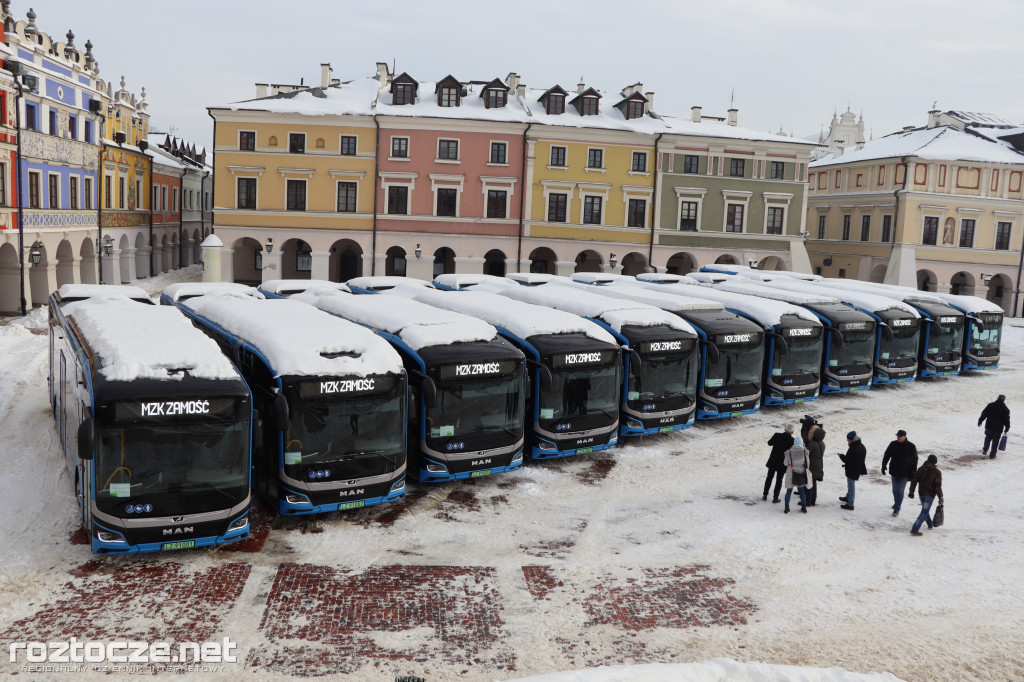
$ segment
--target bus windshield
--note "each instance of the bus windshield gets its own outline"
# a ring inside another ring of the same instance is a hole
[[[939,324],[938,331],[933,327],[929,340],[929,344],[928,353],[932,355],[952,353],[960,353],[962,348],[963,328],[962,320],[960,323],[950,324]]]
[[[109,503],[152,498],[156,496],[192,495],[186,508],[162,505],[159,510],[161,516],[170,513],[197,513],[228,508],[246,498],[249,484],[249,421],[196,423],[168,425],[127,425],[120,427],[103,427],[99,429],[94,466],[97,501]]]
[[[775,353],[772,371],[774,376],[792,377],[803,376],[817,379],[820,368],[822,345],[822,340],[819,333],[819,338],[805,337],[790,337],[787,341],[789,351],[783,354]]]
[[[679,408],[689,407],[694,401],[698,372],[698,357],[696,353],[687,354],[655,355],[643,355],[641,366],[638,373],[631,365],[630,378],[628,387],[627,402],[680,399]]]
[[[401,465],[404,442],[404,393],[347,400],[329,401],[306,401],[289,394],[289,421],[285,439],[284,465],[321,465],[335,462],[344,469],[343,477],[360,478],[393,472]]]
[[[842,331],[844,344],[838,348],[834,342],[831,346],[831,356],[829,362],[830,366],[849,370],[848,374],[853,375],[871,372],[875,343],[875,336],[873,328],[860,331]]]
[[[763,355],[763,349],[761,345],[761,335],[757,335],[757,345],[739,345],[723,346],[719,348],[719,357],[716,362],[712,362],[709,357],[705,367],[705,377],[704,384],[706,388],[720,388],[724,387],[748,389],[752,393],[756,393],[759,389],[761,379]]]
[[[466,444],[466,449],[492,448],[517,443],[523,436],[524,378],[518,371],[516,375],[477,381],[443,382],[438,383],[436,406],[426,410],[428,422],[427,438],[434,449],[442,450],[437,441],[446,442],[453,438],[477,437]],[[486,437],[484,445],[480,439]]]
[[[980,328],[977,324],[972,325],[972,333],[971,346],[972,350],[998,350],[1000,345],[1001,326],[1002,320],[1001,315],[983,314],[979,316],[984,324],[984,328]]]
[[[540,407],[540,419],[544,421],[583,417],[596,418],[590,428],[611,424],[618,418],[619,382],[619,365],[615,365],[572,370],[561,370],[553,372],[551,390],[541,392]]]
[[[879,351],[879,359],[888,361],[899,360],[916,359],[918,350],[918,327],[907,327],[897,327],[892,330],[893,336],[892,340],[887,340],[883,337]]]

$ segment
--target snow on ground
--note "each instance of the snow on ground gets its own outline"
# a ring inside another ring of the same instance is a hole
[[[509,680],[538,675],[543,682],[626,680],[850,681],[855,680],[1024,680],[1024,511],[1020,482],[1024,476],[1024,439],[1011,430],[1008,450],[993,461],[981,456],[982,433],[975,423],[983,405],[1003,392],[1018,421],[1024,418],[1024,321],[1007,319],[1000,370],[879,389],[697,426],[592,455],[528,465],[516,472],[471,483],[410,488],[404,508],[385,524],[383,506],[273,528],[260,554],[196,551],[138,558],[100,558],[104,570],[120,576],[140,567],[157,566],[187,572],[247,565],[244,587],[211,632],[235,640],[244,655],[270,655],[271,664],[229,668],[218,680],[245,673],[264,680],[302,673],[299,666],[288,667],[291,642],[268,636],[268,607],[281,567],[306,564],[349,576],[378,567],[469,567],[485,578],[492,592],[481,592],[470,577],[456,587],[466,601],[501,615],[474,656],[453,657],[467,642],[452,638],[452,628],[403,627],[401,619],[366,634],[365,646],[427,653],[359,663],[348,675],[321,668],[311,673],[328,678],[390,680],[400,673],[429,679]],[[86,546],[69,542],[80,521],[54,431],[46,396],[47,350],[45,311],[37,309],[26,318],[0,320],[0,431],[4,444],[0,456],[0,550],[0,632],[34,617],[84,580],[76,570],[94,558]],[[804,515],[761,500],[768,438],[786,422],[796,422],[805,412],[817,416],[826,430],[826,467],[817,505]],[[900,518],[890,517],[891,486],[879,472],[882,450],[902,427],[922,454],[936,453],[944,473],[947,525],[917,538],[908,534],[920,504],[906,499]],[[838,509],[846,485],[836,452],[846,449],[844,435],[855,428],[868,448],[869,474],[859,482],[855,512]],[[94,612],[91,624],[108,633],[154,620],[141,603],[135,612]],[[719,611],[692,612],[672,591],[689,579]],[[155,294],[166,284],[199,276],[193,268],[139,283]],[[639,593],[651,599],[648,613],[632,598]],[[67,677],[112,679],[99,672]]]

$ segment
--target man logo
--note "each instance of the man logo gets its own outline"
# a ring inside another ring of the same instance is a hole
[[[166,528],[162,529],[162,533],[164,536],[171,535],[176,535],[191,534],[195,531],[192,526],[181,526],[183,527],[171,528]]]
[[[340,490],[339,493],[340,497],[345,497],[357,495],[364,495],[364,489],[358,488],[359,489],[344,490]]]
[[[471,466],[474,467],[488,465],[492,464],[492,459],[488,458],[487,459],[477,460],[471,461]]]

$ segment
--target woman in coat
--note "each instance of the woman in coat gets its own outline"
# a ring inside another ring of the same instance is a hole
[[[815,506],[818,488],[817,484],[823,481],[823,468],[824,440],[826,433],[820,424],[815,424],[809,429],[810,438],[806,445],[810,461],[810,470],[815,484],[807,489],[807,506]]]
[[[785,500],[784,513],[790,513],[790,504],[793,488],[797,488],[801,504],[801,512],[806,513],[807,509],[807,502],[805,489],[813,486],[813,480],[810,475],[810,462],[808,454],[801,437],[796,437],[792,448],[786,451],[784,461],[787,468],[785,484],[787,489]]]
[[[787,424],[783,431],[774,434],[766,444],[773,447],[765,466],[769,470],[765,481],[762,500],[767,501],[769,491],[774,476],[775,480],[773,503],[781,502],[779,496],[786,469],[784,458],[786,451],[792,447],[794,440],[792,435],[795,429],[794,424]]]

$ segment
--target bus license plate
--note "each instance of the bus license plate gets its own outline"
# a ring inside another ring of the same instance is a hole
[[[806,398],[798,398],[793,401],[797,404],[805,402]]]
[[[184,541],[165,543],[162,546],[162,550],[176,550],[181,549],[192,548],[196,545],[194,540],[190,540],[188,541]]]
[[[674,427],[662,427],[659,429],[659,433],[666,433],[675,430]]]
[[[852,392],[858,391],[859,389],[859,387],[851,387],[850,390]]]
[[[576,450],[576,454],[585,454],[593,452],[593,447],[588,447],[586,448],[580,448]]]
[[[358,500],[355,501],[340,503],[338,509],[343,510],[359,508],[365,507],[365,500]]]
[[[493,472],[490,470],[480,470],[471,472],[471,478],[481,477],[490,475]]]
[[[733,417],[741,416],[743,413],[739,411],[735,412],[732,412],[730,416]]]

